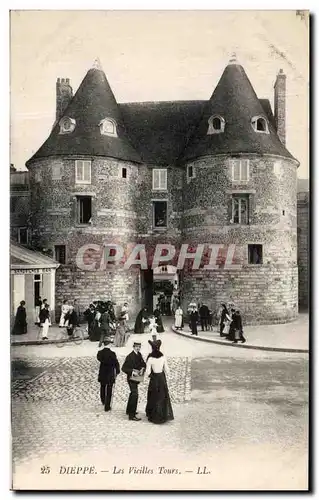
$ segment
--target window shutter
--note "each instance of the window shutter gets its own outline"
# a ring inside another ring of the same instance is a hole
[[[229,196],[229,198],[227,206],[227,224],[230,224],[230,222],[232,219],[232,196]]]
[[[160,169],[160,188],[164,190],[168,189],[167,188],[167,171],[166,169],[162,169],[161,171]]]
[[[87,182],[91,182],[91,163],[90,161],[87,161],[83,162],[84,165],[83,180]]]
[[[59,164],[54,164],[52,167],[52,178],[53,180],[57,180],[61,179],[62,173],[61,165]]]
[[[76,161],[76,181],[81,181],[83,178],[83,162],[81,161]]]
[[[243,181],[247,181],[249,177],[249,160],[241,160],[241,174],[240,179]]]
[[[231,162],[232,172],[232,177],[233,181],[239,181],[240,179],[240,161],[236,160],[232,160]]]
[[[153,189],[159,189],[160,185],[159,182],[160,184],[159,170],[157,169],[153,169]]]
[[[251,194],[249,195],[248,208],[249,224],[253,223],[255,210],[255,195],[253,194]]]

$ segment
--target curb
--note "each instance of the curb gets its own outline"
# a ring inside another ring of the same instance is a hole
[[[20,341],[15,341],[11,342],[11,347],[18,346],[40,345],[49,345],[61,343],[72,343],[73,341],[66,338],[64,339],[56,339],[40,340]],[[84,336],[83,341],[89,339],[89,336]]]
[[[250,345],[246,343],[244,344],[235,344],[223,341],[212,339],[205,338],[200,336],[192,336],[190,334],[177,330],[172,325],[172,331],[176,334],[194,340],[199,341],[216,344],[226,346],[237,348],[251,349],[267,351],[281,352],[296,353],[305,353],[309,354],[309,349],[300,349],[286,348],[272,347],[260,346]]]

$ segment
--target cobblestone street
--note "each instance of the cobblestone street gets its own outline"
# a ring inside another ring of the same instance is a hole
[[[185,471],[176,477],[166,476],[164,485],[159,474],[120,476],[111,473],[114,466],[127,470],[131,466],[157,467],[161,465],[194,469],[198,466],[208,466],[211,475],[196,476],[196,488],[222,489],[255,488],[273,488],[304,489],[307,484],[307,446],[308,356],[304,354],[252,351],[191,341],[170,333],[163,334],[163,350],[168,357],[170,372],[168,382],[176,420],[163,426],[149,424],[144,415],[147,384],[140,384],[139,410],[142,422],[129,422],[124,413],[129,390],[123,373],[118,377],[114,395],[112,412],[105,413],[99,401],[99,386],[97,381],[98,363],[96,359],[97,345],[86,340],[81,346],[21,346],[12,348],[12,437],[15,487],[56,487],[63,478],[65,488],[117,488],[122,484],[129,488],[185,488],[191,474]],[[91,464],[96,467],[97,475],[89,476],[58,475],[61,465]],[[133,338],[125,348],[114,348],[121,364],[132,346]],[[142,355],[147,356],[148,346],[142,335]],[[48,476],[40,473],[42,465],[50,467],[51,472]],[[107,466],[108,472],[102,472]]]

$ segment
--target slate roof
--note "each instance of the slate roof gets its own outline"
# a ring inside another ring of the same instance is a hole
[[[27,164],[35,159],[54,155],[89,155],[104,156],[162,166],[175,164],[206,155],[245,153],[270,154],[293,158],[277,136],[274,118],[269,100],[258,98],[242,66],[238,64],[228,64],[210,100],[206,101],[177,101],[171,102],[117,103],[103,71],[95,68],[89,70],[63,115],[76,119],[76,128],[71,134],[59,135],[59,124],[54,127],[49,137]],[[117,120],[119,138],[100,135],[99,122],[107,116]],[[214,114],[218,114],[224,117],[226,124],[224,133],[207,136],[208,118]],[[256,133],[251,126],[251,118],[257,114],[269,119],[269,134]]]
[[[269,101],[265,100],[259,100],[242,66],[236,63],[231,63],[226,66],[215,90],[206,105],[200,122],[189,142],[182,158],[187,160],[207,155],[247,153],[269,154],[278,155],[289,158],[293,158],[292,156],[281,142],[276,131],[273,119],[269,121],[269,134],[256,133],[251,126],[251,119],[255,116],[269,117],[271,109]],[[207,135],[208,125],[208,119],[215,114],[223,117],[226,123],[224,132],[219,134]]]
[[[26,269],[49,268],[57,268],[61,265],[54,260],[40,253],[22,246],[16,243],[11,241],[10,244],[10,269]]]
[[[92,67],[87,73],[79,88],[62,116],[67,116],[76,120],[76,126],[74,131],[69,134],[59,134],[60,128],[58,122],[54,127],[49,137],[40,148],[27,163],[27,166],[32,160],[55,155],[85,155],[108,156],[127,160],[140,161],[140,157],[131,144],[125,131],[121,113],[109,84],[103,71]],[[107,117],[112,118],[116,120],[118,126],[117,131],[119,137],[111,137],[100,134],[99,122]]]
[[[143,162],[150,164],[161,165],[167,165],[174,164],[182,154],[189,138],[200,120],[206,101],[177,101],[173,102],[155,102],[119,104],[126,127],[133,145],[139,152]]]

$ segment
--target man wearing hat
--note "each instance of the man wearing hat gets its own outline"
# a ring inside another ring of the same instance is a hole
[[[133,345],[133,350],[126,358],[124,362],[122,367],[122,371],[127,375],[127,381],[129,385],[130,391],[129,399],[127,404],[126,413],[129,417],[129,420],[138,421],[142,420],[136,416],[137,412],[138,396],[138,386],[139,382],[130,379],[133,372],[142,374],[146,368],[146,364],[140,352],[141,347],[141,343],[135,341]]]
[[[111,407],[111,403],[113,387],[117,376],[120,372],[120,368],[115,352],[114,352],[106,346],[110,343],[106,340],[103,341],[104,346],[103,349],[100,349],[97,354],[97,358],[100,364],[98,379],[100,383],[100,394],[101,402],[104,406],[106,411],[110,411]]]

